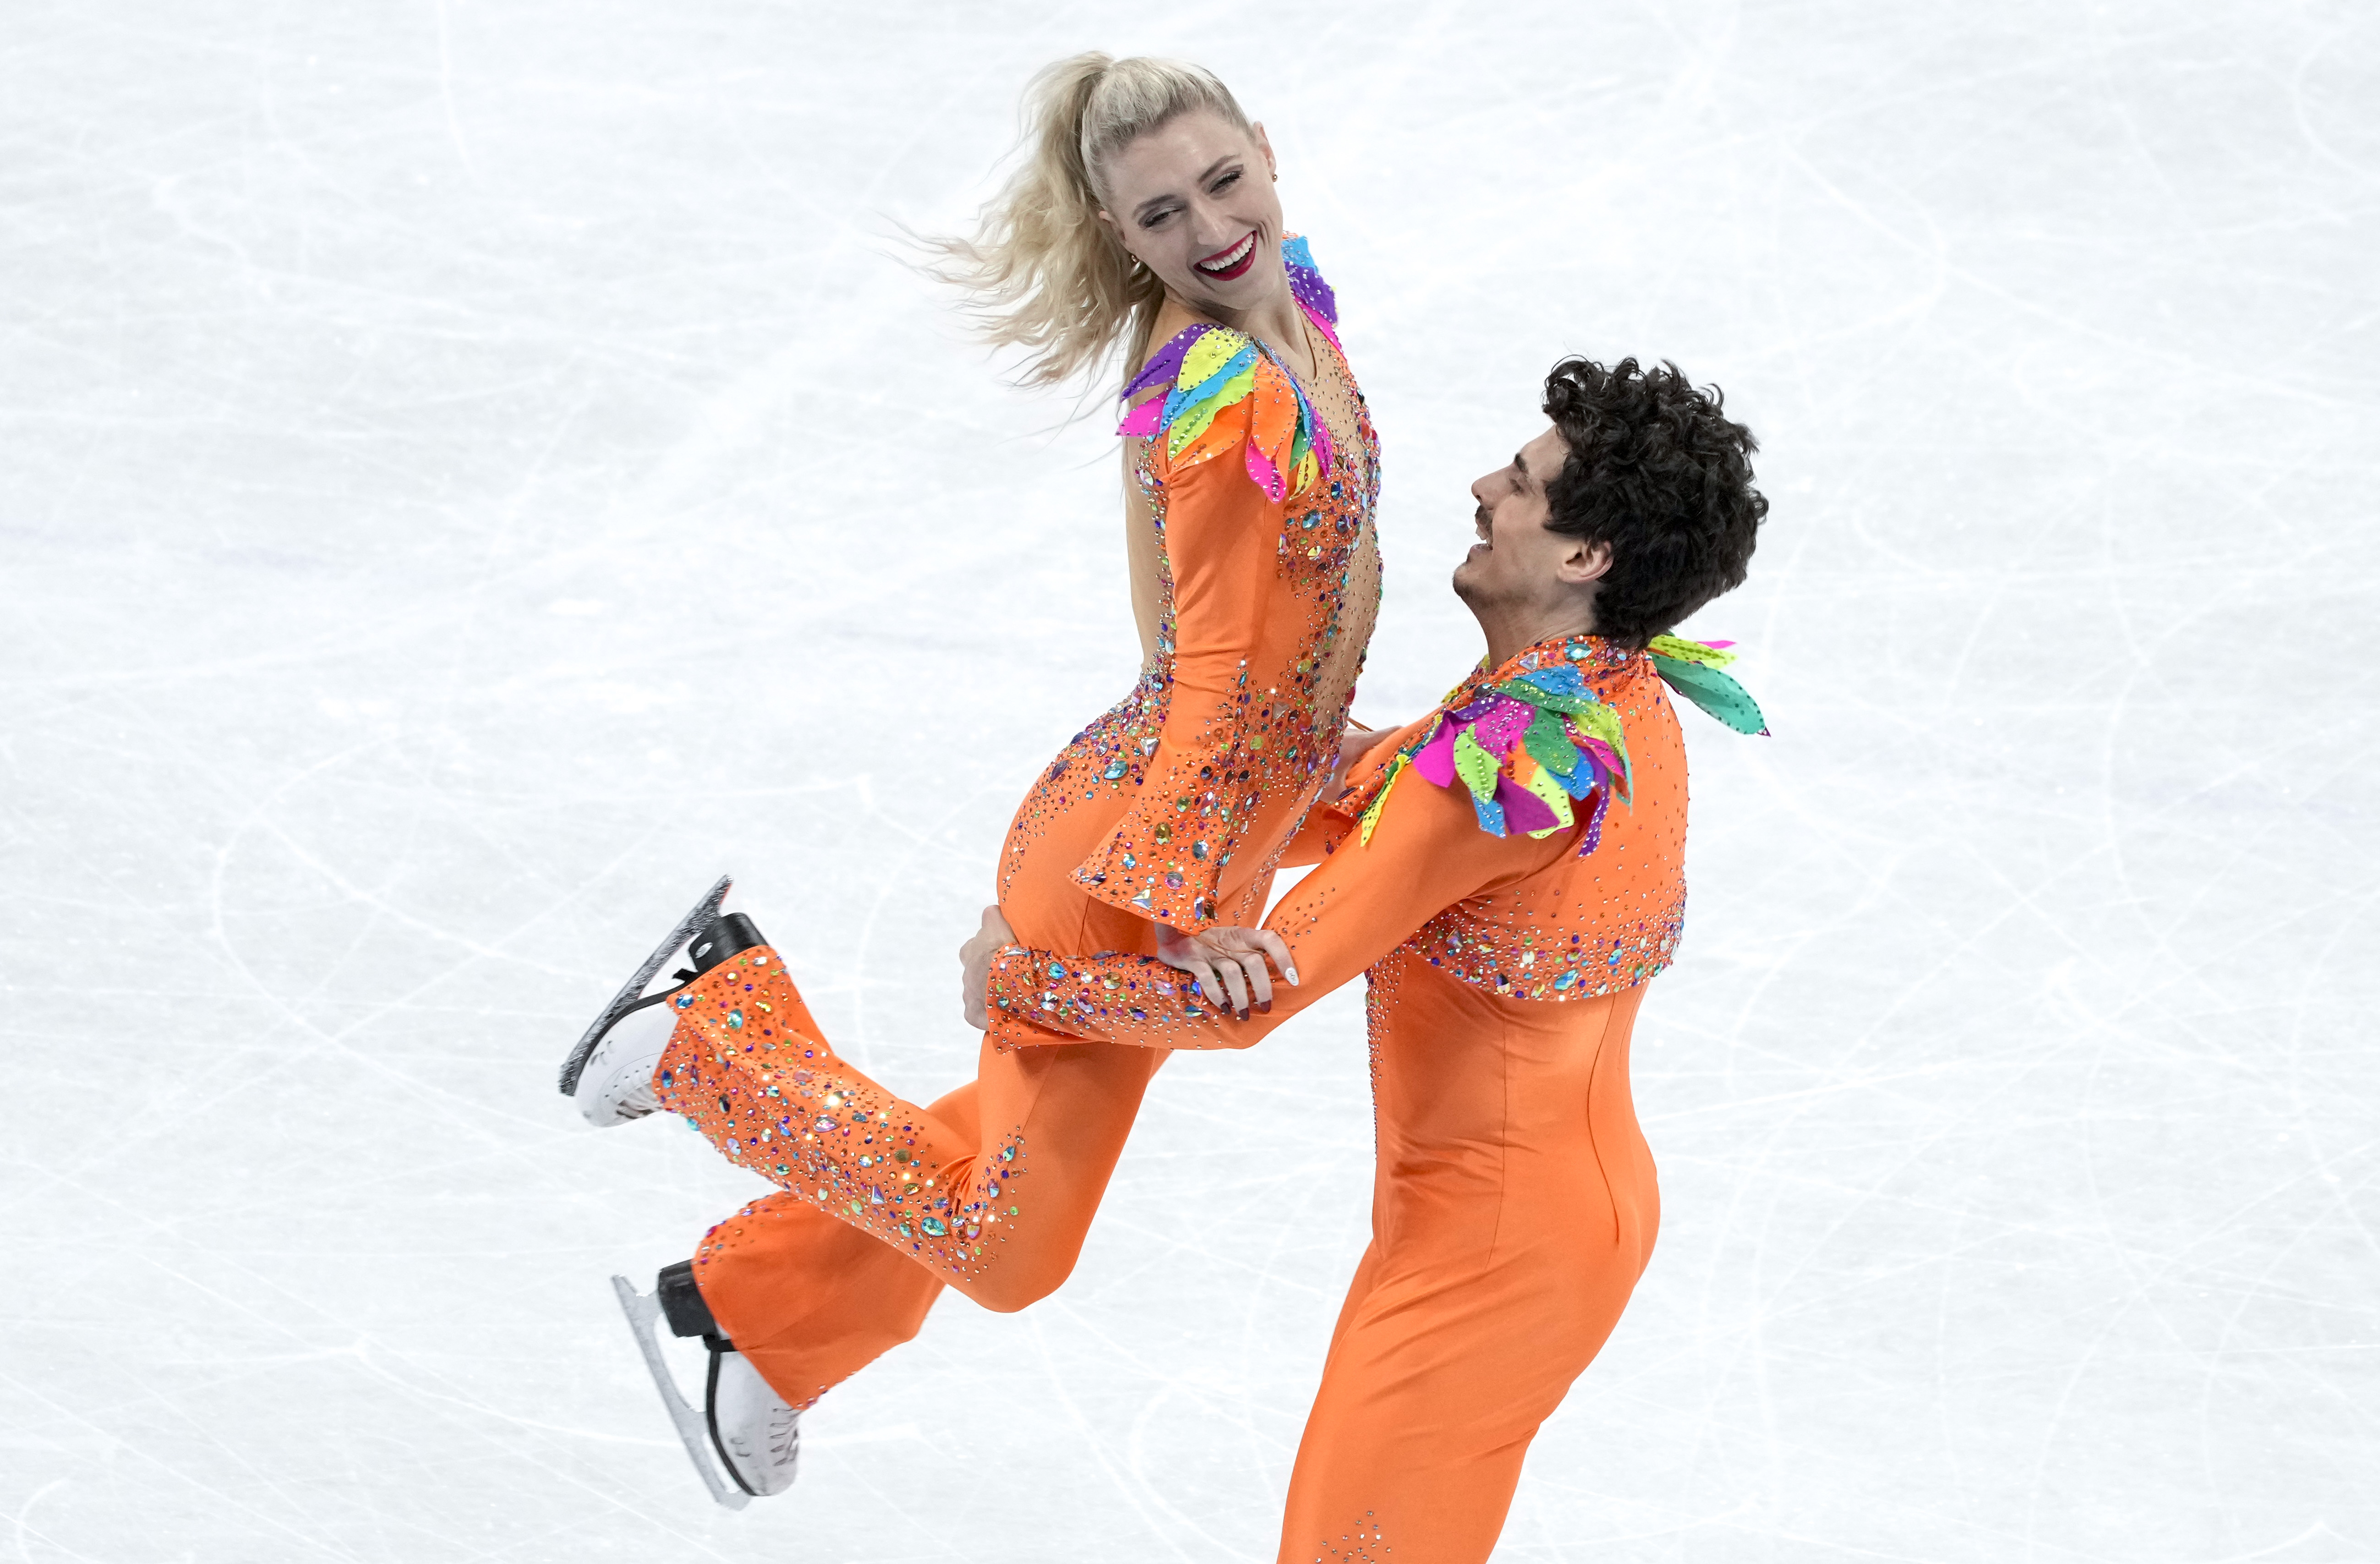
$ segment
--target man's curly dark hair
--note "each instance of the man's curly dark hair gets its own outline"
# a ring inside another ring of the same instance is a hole
[[[1744,580],[1768,502],[1754,486],[1750,455],[1759,448],[1749,429],[1724,417],[1722,393],[1694,388],[1672,362],[1644,370],[1632,357],[1609,369],[1583,357],[1561,360],[1547,378],[1543,406],[1569,452],[1559,475],[1548,484],[1549,530],[1610,545],[1613,561],[1594,599],[1597,636],[1637,649]]]

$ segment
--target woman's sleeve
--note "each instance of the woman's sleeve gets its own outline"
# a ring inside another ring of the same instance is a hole
[[[1048,1045],[1089,1040],[1173,1049],[1246,1048],[1395,949],[1438,912],[1476,893],[1537,870],[1576,847],[1569,831],[1540,842],[1517,834],[1500,840],[1482,831],[1463,790],[1414,787],[1383,813],[1368,844],[1346,834],[1265,922],[1289,946],[1302,982],[1293,987],[1276,982],[1272,1012],[1237,1021],[1222,1005],[1199,999],[1188,976],[1150,956],[1083,956],[1012,947],[994,957],[985,996],[994,1040],[1008,1045]]]
[[[1171,460],[1163,540],[1173,575],[1175,646],[1164,721],[1150,757],[1124,757],[1117,763],[1139,773],[1128,809],[1100,846],[1076,870],[1075,879],[1090,895],[1147,918],[1195,932],[1211,925],[1218,906],[1216,886],[1222,868],[1240,851],[1269,848],[1243,839],[1258,802],[1252,746],[1260,746],[1272,689],[1286,686],[1278,670],[1252,666],[1267,614],[1276,604],[1277,553],[1287,504],[1252,479],[1245,455],[1262,389],[1220,409],[1196,446]]]

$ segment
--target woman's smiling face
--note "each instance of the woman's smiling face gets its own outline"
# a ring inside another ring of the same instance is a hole
[[[1280,251],[1281,216],[1273,181],[1273,156],[1260,126],[1245,132],[1213,111],[1193,109],[1139,138],[1108,159],[1097,173],[1108,204],[1099,215],[1113,226],[1126,247],[1180,301],[1204,313],[1240,316],[1288,286]]]

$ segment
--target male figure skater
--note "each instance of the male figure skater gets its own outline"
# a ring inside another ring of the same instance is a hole
[[[1358,972],[1366,976],[1378,1137],[1372,1239],[1344,1303],[1291,1483],[1280,1560],[1484,1560],[1499,1535],[1530,1439],[1609,1334],[1648,1258],[1658,1220],[1655,1169],[1631,1106],[1628,1042],[1648,980],[1670,963],[1682,924],[1686,759],[1664,681],[1742,731],[1763,731],[1756,708],[1718,667],[1730,655],[1665,632],[1743,576],[1766,503],[1751,485],[1751,435],[1673,370],[1570,361],[1557,368],[1546,389],[1552,426],[1474,489],[1479,538],[1452,580],[1487,637],[1487,658],[1436,712],[1380,741],[1335,809],[1317,812],[1305,836],[1323,860],[1245,943],[1299,981],[1275,988],[1254,955],[1188,981],[1160,959],[1026,951],[1013,945],[995,907],[965,953],[970,999],[981,984],[983,1019],[1001,1042],[1094,1040],[1178,1049],[1247,1046]]]

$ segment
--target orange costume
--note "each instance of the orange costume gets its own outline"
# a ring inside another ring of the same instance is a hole
[[[1153,957],[1127,952],[1081,956],[1034,942],[1001,952],[988,984],[992,1048],[1021,1061],[1125,1043],[1148,1050],[1246,1047],[1338,985],[1366,973],[1378,1144],[1372,1240],[1343,1306],[1291,1485],[1281,1560],[1482,1560],[1495,1545],[1530,1439],[1613,1328],[1648,1257],[1658,1218],[1654,1167],[1632,1110],[1627,1047],[1645,983],[1670,962],[1682,919],[1686,760],[1664,680],[1744,732],[1759,730],[1758,711],[1718,669],[1728,654],[1664,636],[1641,653],[1581,636],[1542,644],[1467,680],[1438,712],[1389,738],[1334,807],[1315,812],[1289,860],[1321,862],[1266,922],[1290,944],[1303,986],[1276,988],[1272,1013],[1235,1022]],[[773,953],[762,947],[691,983],[663,1096],[725,1147],[750,1134],[756,1098],[801,1135],[791,1155],[854,1169],[846,1220],[924,1225],[946,1207],[935,1195],[942,1127],[871,1096],[843,1096],[852,1073],[834,1063]],[[969,1209],[958,1267],[993,1257],[1044,1196],[1038,1171],[997,1188],[970,1172],[964,1189],[990,1196]],[[759,1003],[784,1032],[756,1041],[748,1033]]]
[[[1665,678],[1741,731],[1761,731],[1757,709],[1719,669],[1729,654],[1663,636],[1645,653],[1581,637],[1544,643],[1461,685],[1439,711],[1392,736],[1334,809],[1318,812],[1301,839],[1324,859],[1266,921],[1290,945],[1302,986],[1276,988],[1273,1012],[1241,1022],[1199,999],[1177,972],[1148,958],[1012,950],[997,958],[988,989],[997,1040],[1061,1037],[1168,1048],[1246,1047],[1342,983],[1366,974],[1378,1145],[1372,1239],[1342,1307],[1290,1486],[1280,1561],[1484,1560],[1497,1541],[1530,1439],[1611,1331],[1649,1257],[1659,1219],[1655,1166],[1632,1109],[1628,1045],[1645,983],[1670,962],[1682,924],[1686,761]]]
[[[1158,637],[1148,665],[1130,696],[1075,737],[1042,774],[1015,814],[999,863],[998,903],[1020,938],[1049,950],[1154,952],[1156,921],[1189,930],[1258,917],[1282,852],[1331,772],[1380,591],[1372,513],[1378,480],[1377,443],[1335,333],[1335,303],[1299,239],[1282,247],[1293,291],[1313,333],[1321,376],[1312,396],[1260,342],[1218,325],[1193,325],[1154,354],[1126,396],[1162,388],[1133,407],[1122,432],[1143,439],[1135,473],[1160,541]],[[712,970],[676,1000],[683,1014],[653,1080],[662,1105],[693,1121],[726,1155],[782,1186],[710,1231],[695,1257],[695,1281],[718,1326],[786,1401],[800,1407],[917,1329],[944,1284],[994,1309],[1018,1309],[1053,1291],[1070,1271],[1162,1049],[1086,1043],[1017,1049],[987,1037],[976,1080],[926,1107],[901,1099],[833,1054],[772,952],[763,946]]]

